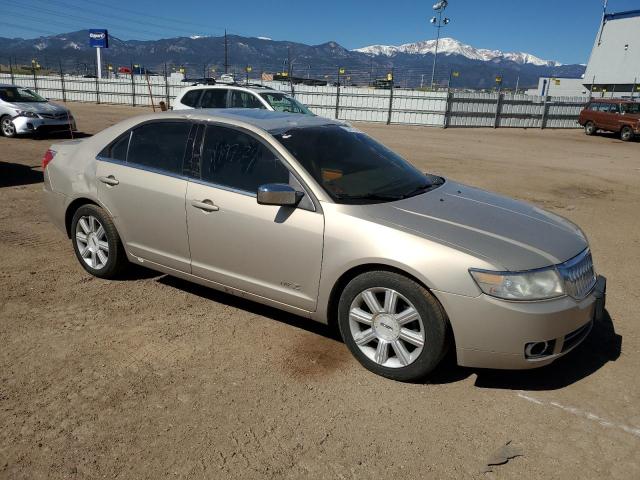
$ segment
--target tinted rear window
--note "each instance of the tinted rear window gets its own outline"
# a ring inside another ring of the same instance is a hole
[[[185,105],[194,108],[196,107],[201,94],[203,90],[191,90],[186,93],[179,102]]]
[[[156,122],[143,125],[133,130],[127,157],[127,163],[148,167],[172,173],[181,174],[184,155],[191,124],[187,122]]]

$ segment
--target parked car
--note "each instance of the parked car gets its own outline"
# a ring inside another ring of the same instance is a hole
[[[640,103],[629,100],[617,99],[593,99],[581,112],[579,118],[579,124],[583,126],[587,135],[595,135],[599,129],[620,134],[620,138],[624,141],[629,141],[633,139],[635,135],[640,134]]]
[[[587,238],[578,226],[559,216],[528,204],[419,171],[391,150],[354,128],[325,118],[257,110],[231,109],[160,113],[127,119],[87,139],[54,144],[44,157],[44,203],[53,223],[71,239],[77,258],[85,271],[100,278],[114,278],[130,262],[256,301],[324,323],[337,322],[346,345],[365,367],[385,377],[406,381],[424,377],[436,367],[449,347],[454,345],[460,366],[523,369],[546,365],[575,348],[587,336],[604,309],[605,278],[595,274]]]
[[[67,108],[49,101],[30,89],[8,84],[0,84],[0,130],[5,137],[13,137],[19,134],[36,134],[54,131],[76,131],[76,125],[74,117]]]
[[[248,108],[313,115],[307,107],[293,98],[281,92],[272,89],[259,86],[247,86],[218,84],[216,85],[199,85],[186,88],[177,96],[173,109],[178,110],[204,108]]]

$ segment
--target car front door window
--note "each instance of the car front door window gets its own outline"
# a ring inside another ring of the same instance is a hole
[[[205,132],[201,158],[200,173],[202,181],[254,194],[258,191],[258,186],[269,183],[289,183],[289,171],[269,148],[253,137],[241,131],[219,126],[208,126]]]

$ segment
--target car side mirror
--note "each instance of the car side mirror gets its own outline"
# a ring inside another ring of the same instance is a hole
[[[304,193],[296,190],[288,184],[277,184],[275,183],[262,185],[258,188],[257,199],[258,204],[265,205],[290,206],[296,206],[304,196]]]

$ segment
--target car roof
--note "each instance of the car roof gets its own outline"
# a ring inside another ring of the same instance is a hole
[[[269,92],[282,93],[286,94],[286,92],[280,92],[270,87],[266,87],[258,85],[249,85],[249,86],[237,84],[232,84],[220,83],[212,85],[198,84],[189,86],[184,88],[185,91],[193,89],[227,89],[248,90],[254,92]]]
[[[223,120],[227,119],[248,124],[273,134],[282,133],[294,128],[299,128],[330,125],[344,125],[344,122],[329,119],[324,117],[286,112],[279,112],[262,109],[234,108],[228,109],[210,109],[188,110],[190,119],[202,118],[204,120]]]
[[[17,86],[12,84],[8,84],[0,83],[0,88],[11,87],[17,87]]]

